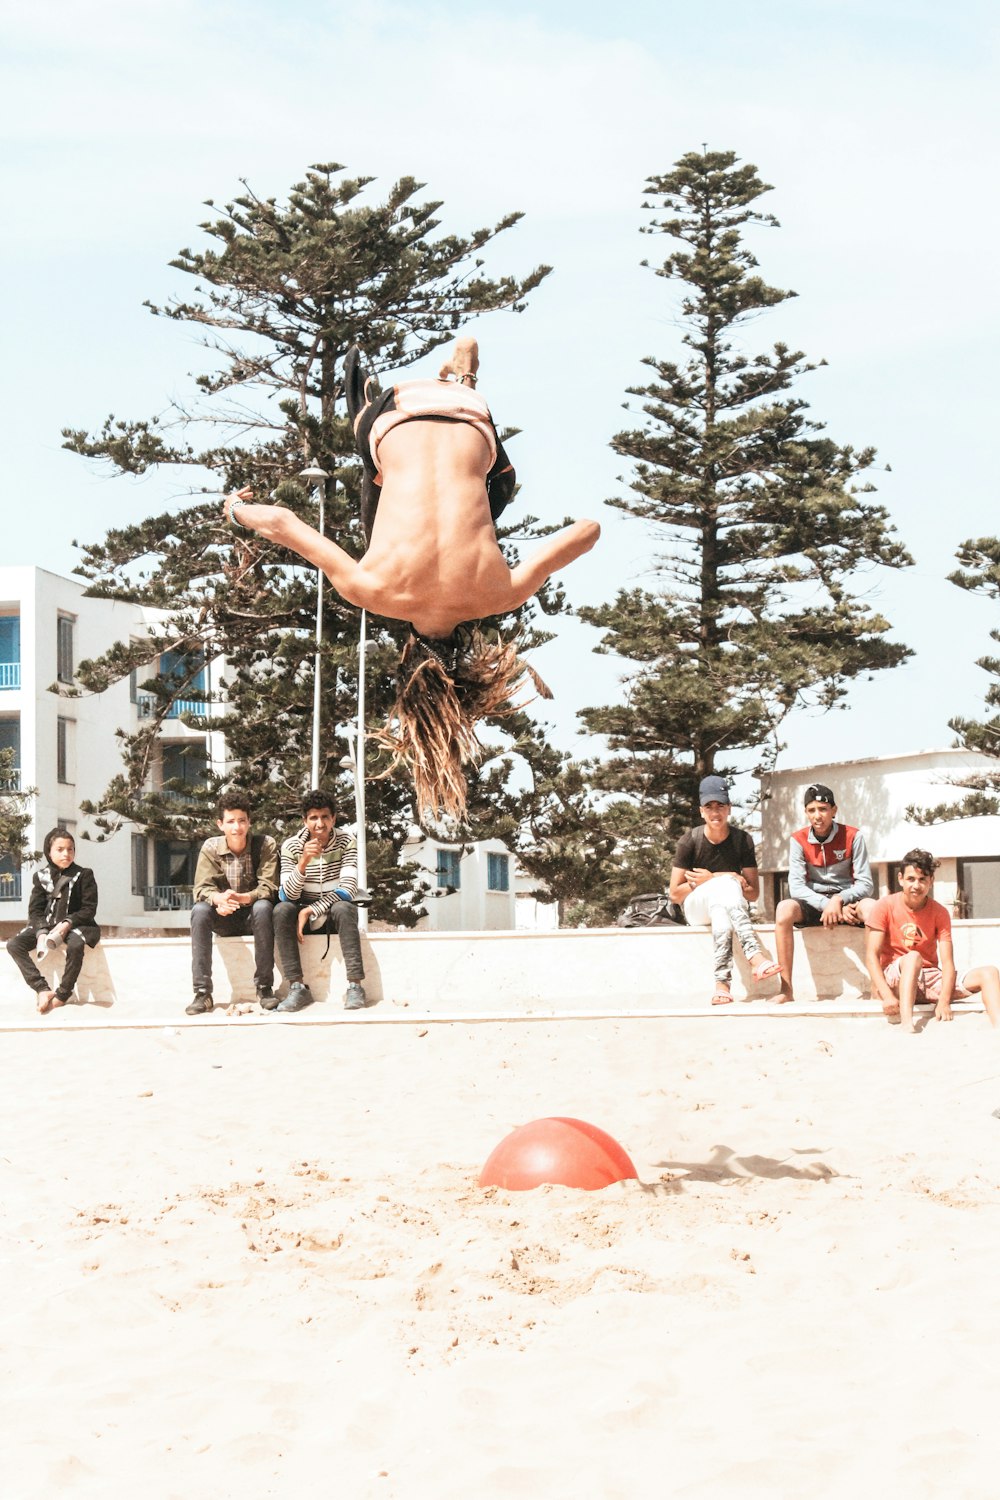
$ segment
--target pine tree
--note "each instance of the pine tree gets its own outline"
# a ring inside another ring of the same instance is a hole
[[[1000,813],[1000,768],[995,772],[982,771],[969,776],[952,778],[951,784],[966,789],[969,794],[958,802],[942,803],[927,809],[909,807],[906,815],[913,821],[922,824]],[[949,721],[949,727],[956,734],[958,747],[1000,759],[1000,658],[985,655],[976,662],[992,679],[985,694],[985,705],[993,714],[985,720],[955,718]],[[965,590],[985,595],[995,602],[1000,601],[1000,538],[987,537],[967,540],[961,544],[956,555],[961,567],[949,575],[949,581]],[[1000,628],[990,631],[991,639],[1000,645]]]
[[[652,380],[628,392],[640,401],[644,424],[616,434],[612,448],[634,464],[629,493],[607,502],[646,526],[653,584],[621,590],[612,603],[579,612],[603,631],[599,652],[614,652],[636,664],[619,702],[581,713],[587,731],[607,737],[611,756],[585,769],[591,793],[550,799],[551,822],[594,876],[576,915],[606,921],[637,891],[665,889],[676,836],[697,817],[697,782],[708,772],[732,773],[752,761],[773,764],[781,722],[795,708],[830,710],[843,700],[853,679],[902,663],[910,651],[886,639],[888,623],[849,590],[861,568],[905,566],[911,562],[865,478],[876,452],[836,445],[790,388],[816,366],[780,342],[764,353],[745,352],[742,331],[751,320],[795,294],[767,285],[745,238],[747,231],[778,224],[755,205],[769,187],[731,152],[687,153],[668,173],[648,180],[645,208],[657,214],[643,231],[678,242],[654,273],[681,288],[684,360],[645,358]],[[536,819],[538,860],[550,849],[546,819]]]
[[[136,733],[122,733],[124,765],[97,806],[87,805],[104,837],[127,819],[157,836],[190,839],[203,834],[222,783],[253,790],[257,826],[295,826],[299,798],[309,780],[317,572],[255,538],[239,549],[221,519],[221,494],[247,483],[317,525],[317,498],[295,478],[309,464],[329,473],[325,530],[356,556],[364,550],[358,516],[359,471],[343,402],[343,357],[356,342],[375,370],[399,370],[450,339],[468,318],[493,310],[519,310],[550,268],[541,265],[523,279],[486,276],[481,251],[522,217],[516,212],[467,236],[434,236],[440,203],[416,201],[422,185],[405,177],[381,204],[365,201],[371,178],[343,178],[338,163],[313,166],[283,204],[246,191],[201,227],[216,247],[181,251],[171,265],[198,280],[193,298],[148,307],[154,315],[198,326],[218,368],[196,377],[194,400],[150,421],[108,418],[98,435],[65,429],[65,447],[133,476],[159,466],[193,471],[193,503],[140,520],[83,547],[79,571],[89,580],[88,594],[143,602],[169,612],[169,623],[142,641],[121,642],[98,660],[79,664],[83,690],[95,691],[133,671],[152,712]],[[322,784],[338,786],[341,812],[353,822],[352,783],[338,765],[347,748],[341,731],[356,715],[359,615],[326,587],[322,652]],[[369,882],[376,891],[373,915],[414,921],[411,872],[398,869],[398,857],[413,818],[407,781],[400,776],[368,782]],[[535,767],[554,759],[531,720],[523,712],[503,721],[503,733],[474,782],[467,836],[482,837],[521,819],[529,794],[506,792],[509,753],[516,748]],[[225,732],[230,764],[195,788],[176,778],[151,789],[162,722],[179,701],[186,726]],[[368,667],[368,722],[385,721],[403,626],[372,618]],[[210,695],[200,675],[203,664],[224,655],[227,713],[209,720],[196,711]],[[527,645],[544,642],[529,605],[520,613]],[[557,586],[539,596],[542,612],[555,613],[564,606]],[[519,537],[546,531],[528,514],[516,523]],[[208,422],[210,440],[200,445],[191,435]]]
[[[36,788],[21,789],[13,749],[0,747],[0,865],[8,864],[13,868],[6,873],[0,868],[0,882],[12,879],[12,870],[36,856],[28,850],[25,836],[32,820],[29,800],[36,795]]]

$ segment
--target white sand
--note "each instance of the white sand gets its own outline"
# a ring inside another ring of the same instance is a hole
[[[141,1500],[261,1500],[265,1497],[605,1500],[786,1497],[997,1497],[998,1459],[1000,1191],[1000,1040],[977,1015],[909,1037],[874,1020],[575,1022],[478,1026],[262,1027],[7,1035],[3,1040],[2,1097],[4,1442],[0,1452],[5,1500],[134,1496]],[[510,1128],[545,1114],[574,1114],[609,1130],[633,1156],[641,1181],[591,1194],[553,1187],[517,1194],[475,1186],[480,1165]]]

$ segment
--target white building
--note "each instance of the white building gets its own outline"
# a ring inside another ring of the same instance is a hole
[[[94,868],[100,892],[99,919],[107,930],[159,932],[187,928],[190,893],[178,888],[190,884],[194,872],[191,845],[152,841],[127,826],[102,844],[84,837],[97,831],[79,811],[81,801],[99,801],[112,777],[123,768],[117,729],[134,732],[153,707],[132,681],[121,681],[98,695],[69,696],[79,661],[98,657],[117,641],[142,638],[165,618],[164,613],[121,602],[84,597],[85,584],[33,567],[0,567],[0,747],[14,750],[14,785],[4,790],[38,789],[28,805],[32,815],[28,846],[39,849],[46,832],[57,825],[68,829],[77,841],[79,862]],[[186,705],[178,703],[163,726],[161,755],[153,769],[154,786],[171,779],[196,780],[211,756],[223,754],[220,736],[190,730],[178,720]],[[32,871],[17,869],[8,858],[0,862],[0,934],[9,935],[26,922]],[[210,667],[197,686],[210,687]]]
[[[453,931],[552,930],[558,926],[557,904],[539,902],[531,895],[537,883],[521,871],[514,857],[498,839],[447,845],[423,836],[415,827],[403,851],[403,859],[416,863],[420,872],[418,879],[427,887],[421,899],[427,913],[418,921],[416,930],[439,932]]]
[[[960,818],[923,827],[907,818],[907,807],[926,808],[961,800],[967,793],[951,784],[952,779],[1000,769],[1000,761],[962,749],[944,749],[817,765],[765,774],[762,778],[762,834],[759,855],[762,907],[771,918],[778,900],[787,894],[788,844],[791,833],[805,825],[803,794],[813,781],[828,785],[837,799],[839,820],[862,830],[872,861],[877,896],[898,889],[896,876],[901,856],[911,848],[925,848],[941,862],[935,880],[935,897],[961,918],[1000,918],[1000,816]]]

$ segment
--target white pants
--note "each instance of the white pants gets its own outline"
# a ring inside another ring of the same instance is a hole
[[[685,918],[691,927],[710,927],[713,934],[714,974],[716,981],[728,985],[732,976],[732,937],[735,933],[748,960],[762,950],[753,931],[748,904],[739,878],[734,875],[716,875],[689,893],[683,903]]]

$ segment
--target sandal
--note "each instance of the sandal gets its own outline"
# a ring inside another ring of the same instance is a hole
[[[764,962],[752,970],[754,984],[761,983],[767,980],[778,976],[781,972],[781,967],[777,960],[771,959]]]
[[[734,997],[729,991],[718,988],[712,996],[711,1003],[714,1006],[730,1004],[734,1002]]]

